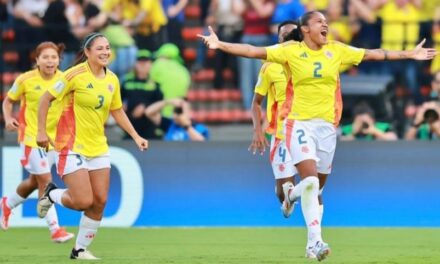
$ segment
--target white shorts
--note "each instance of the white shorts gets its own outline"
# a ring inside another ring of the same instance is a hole
[[[294,176],[297,172],[290,154],[287,148],[284,140],[277,139],[274,135],[271,139],[270,152],[270,160],[273,172],[275,179],[282,179]]]
[[[31,174],[38,175],[50,173],[52,167],[57,159],[58,155],[57,151],[51,150],[47,153],[44,149],[36,147],[31,147],[23,144],[19,144],[22,152],[22,156],[20,160],[23,167]]]
[[[61,176],[72,173],[80,169],[86,169],[90,171],[106,168],[111,168],[110,160],[110,156],[108,152],[104,154],[93,158],[88,158],[80,154],[70,151],[66,154],[60,153],[57,162],[57,173]]]
[[[287,120],[284,125],[284,130],[286,137],[286,145],[289,150],[295,165],[304,160],[312,159],[316,161],[318,173],[327,174],[331,173],[333,159],[336,147],[337,137],[336,129],[331,123],[318,119],[317,119],[303,121],[299,120]]]

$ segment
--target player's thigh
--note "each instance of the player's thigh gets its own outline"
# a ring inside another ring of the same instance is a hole
[[[91,184],[95,201],[102,204],[106,203],[107,199],[110,182],[110,158],[108,154],[107,154],[88,160],[88,166],[90,177]]]
[[[39,148],[32,147],[21,144],[22,155],[20,160],[22,165],[25,169],[27,171],[31,174],[37,175],[50,173],[50,168],[48,160],[47,153],[43,149]]]
[[[58,158],[56,164],[57,169],[57,173],[64,179],[64,175],[66,175],[74,173],[79,170],[88,170],[87,165],[87,161],[85,157],[80,154],[70,151],[67,152],[63,152],[59,153]]]
[[[318,173],[325,174],[329,174],[331,173],[334,156],[336,148],[337,141],[337,137],[336,130],[333,126],[329,125],[319,126],[319,129],[315,130],[315,134],[317,138],[317,155],[318,159],[317,165]]]
[[[76,170],[71,173],[63,175],[63,180],[65,184],[68,188],[71,196],[74,202],[84,201],[84,200],[88,201],[92,201],[93,199],[92,187],[88,170],[84,168]]]

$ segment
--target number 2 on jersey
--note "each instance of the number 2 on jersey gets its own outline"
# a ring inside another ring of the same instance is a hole
[[[320,72],[318,72],[322,69],[322,65],[321,62],[315,62],[314,65],[315,66],[314,71],[314,78],[321,78],[322,76]]]
[[[95,107],[95,109],[99,109],[103,106],[104,100],[104,96],[102,95],[98,95],[99,105]]]

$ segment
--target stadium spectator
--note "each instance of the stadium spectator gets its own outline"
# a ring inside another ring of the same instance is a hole
[[[328,9],[329,2],[334,1],[336,0],[301,0],[301,2],[305,5],[306,9],[310,11],[314,10],[323,11],[323,12]],[[339,1],[340,0],[338,0],[335,1]]]
[[[156,58],[152,66],[150,74],[151,79],[156,82],[159,83],[165,100],[176,98],[182,98],[186,96],[191,82],[190,74],[187,68],[183,64],[183,59],[181,58],[179,50],[177,46],[171,43],[168,43],[161,46],[155,54]],[[170,106],[166,106],[163,110],[162,114],[166,117],[171,117],[173,113],[173,108]]]
[[[145,109],[145,114],[154,124],[162,129],[164,133],[163,139],[166,141],[204,141],[208,139],[209,135],[207,127],[203,124],[193,123],[190,118],[190,104],[181,99],[171,99],[169,100],[163,100],[152,104]],[[173,117],[171,118],[164,117],[161,113],[162,109],[166,106],[173,106]]]
[[[393,127],[390,123],[382,122],[377,122],[375,119],[375,114],[373,109],[365,102],[361,102],[353,108],[353,123],[341,127],[341,140],[383,140],[390,141],[398,139],[397,134],[393,131]]]
[[[75,245],[71,252],[70,258],[90,260],[97,259],[87,248],[92,243],[102,219],[109,189],[110,171],[110,164],[109,149],[104,131],[104,124],[110,113],[118,125],[131,135],[140,150],[148,149],[148,141],[139,136],[131,124],[122,108],[122,103],[120,95],[119,81],[115,74],[106,68],[111,56],[111,48],[107,39],[101,33],[94,33],[84,39],[83,48],[79,53],[76,65],[64,73],[52,87],[51,85],[41,98],[38,114],[38,125],[37,144],[43,148],[47,148],[50,140],[46,132],[47,111],[50,103],[56,100],[66,100],[67,102],[57,128],[55,142],[55,148],[60,151],[57,169],[67,187],[66,189],[57,188],[52,182],[46,186],[43,197],[39,199],[37,209],[39,217],[44,217],[54,202],[71,209],[83,212]]]
[[[139,50],[137,53],[137,59],[133,71],[125,75],[122,82],[121,92],[124,108],[130,121],[135,129],[139,134],[141,136],[147,139],[162,139],[162,133],[155,124],[145,117],[144,112],[146,107],[153,103],[163,99],[163,93],[161,92],[159,84],[151,80],[150,76],[150,72],[153,60],[152,53],[147,50]],[[126,133],[124,138],[128,139],[129,135]]]
[[[13,25],[14,25],[16,49],[19,54],[18,69],[23,72],[30,68],[31,68],[31,49],[46,39],[44,29],[43,27],[44,23],[42,19],[49,4],[48,0],[18,0],[16,1],[9,1],[10,8],[14,17]]]
[[[49,5],[42,19],[44,23],[43,27],[46,33],[47,39],[55,43],[63,43],[66,47],[64,52],[63,57],[60,63],[60,70],[66,70],[73,63],[75,56],[75,51],[78,50],[80,42],[76,37],[72,34],[71,25],[66,14],[72,10],[72,5],[69,1],[59,0],[53,0],[55,1],[50,1]]]
[[[232,1],[234,13],[242,16],[244,22],[243,27],[243,34],[240,42],[258,46],[266,46],[270,44],[270,20],[275,8],[275,2],[271,0],[236,0]],[[256,82],[258,78],[258,73],[262,64],[260,60],[238,57],[239,81],[239,85],[242,92],[243,103],[245,110],[250,110],[253,96],[253,86]]]
[[[308,231],[307,250],[311,250],[319,260],[325,259],[330,252],[330,248],[322,239],[318,197],[321,186],[318,177],[318,172],[327,175],[331,172],[334,152],[336,145],[336,127],[339,122],[342,109],[342,100],[338,80],[340,64],[352,64],[356,65],[365,60],[400,60],[404,59],[425,60],[431,59],[438,54],[435,49],[423,48],[424,40],[412,50],[408,51],[368,50],[351,47],[341,43],[327,40],[328,28],[326,19],[322,13],[315,11],[311,11],[302,16],[296,33],[304,40],[300,42],[291,42],[286,45],[278,45],[266,47],[258,47],[247,44],[239,44],[220,41],[211,28],[208,36],[198,35],[210,49],[216,49],[236,55],[275,62],[289,67],[291,87],[286,90],[286,108],[287,119],[285,126],[286,141],[290,143],[291,156],[301,178],[301,182],[295,186],[289,182],[283,185],[286,202],[291,204],[301,197],[301,206]]]
[[[271,33],[272,43],[278,43],[278,26],[283,22],[289,20],[296,20],[307,11],[303,5],[300,0],[278,0],[276,3],[275,9],[271,19]],[[219,35],[220,39],[225,39],[223,38]],[[237,41],[232,41],[235,42]]]
[[[354,29],[353,29],[348,17],[343,15],[343,5],[342,1],[339,0],[335,1],[329,1],[327,11],[326,13],[329,24],[329,29],[328,40],[336,40],[347,44],[351,43],[351,41]]]
[[[166,27],[167,35],[167,41],[172,43],[178,46],[179,50],[183,52],[184,45],[182,37],[182,31],[184,20],[184,10],[188,3],[188,0],[162,0],[162,6],[167,16],[168,20]]]
[[[46,185],[52,180],[51,169],[58,155],[55,150],[51,147],[47,154],[36,145],[37,127],[37,118],[38,104],[40,97],[49,87],[53,86],[62,74],[58,69],[60,59],[64,46],[55,44],[51,42],[43,42],[37,46],[35,50],[36,58],[36,68],[18,76],[3,102],[3,111],[6,129],[10,131],[18,131],[18,140],[22,152],[21,163],[24,168],[29,174],[28,178],[21,182],[17,187],[16,192],[4,196],[0,203],[0,225],[3,230],[7,230],[9,226],[9,217],[13,209],[24,202],[33,191],[38,190],[38,197],[42,196]],[[73,233],[68,233],[65,229],[60,227],[55,206],[51,206],[45,217],[45,218],[51,234],[51,239],[55,242],[66,242],[74,237]],[[64,105],[64,101],[56,101],[51,104],[48,115],[47,131],[52,139],[55,134],[57,122],[62,112]],[[12,114],[13,104],[21,101],[19,120],[15,119]],[[22,175],[14,175],[18,178]]]
[[[82,40],[86,36],[92,32],[101,30],[101,26],[95,24],[96,19],[98,19],[98,15],[100,14],[100,10],[93,0],[72,0],[69,4],[67,12],[67,16],[72,28],[72,32],[78,39]]]
[[[432,33],[432,37],[435,45],[435,49],[440,50],[440,6],[439,6],[435,9],[434,22],[433,20]],[[431,64],[431,73],[436,73],[434,72],[440,71],[440,56],[436,56],[438,57],[435,57]]]

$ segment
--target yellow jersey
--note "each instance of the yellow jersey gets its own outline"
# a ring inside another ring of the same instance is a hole
[[[419,38],[419,33],[420,11],[411,4],[407,4],[404,8],[399,8],[394,1],[390,1],[379,10],[379,15],[382,19],[382,41],[381,48],[389,50],[404,50],[413,49],[416,45]],[[407,43],[405,47],[403,43]]]
[[[283,65],[287,71],[288,83],[286,91],[286,98],[281,115],[284,116],[288,115],[288,119],[300,120],[321,119],[329,122],[337,126],[341,117],[342,111],[342,100],[340,88],[339,71],[340,66],[349,64],[356,65],[360,63],[364,56],[365,50],[349,46],[339,42],[334,41],[330,41],[319,50],[312,50],[303,42],[298,42],[291,41],[284,43],[272,46],[266,48],[267,54],[267,61],[275,62]]]
[[[66,71],[48,91],[56,98],[66,98],[66,104],[57,128],[55,143],[56,150],[63,152],[70,150],[88,157],[96,157],[106,153],[108,150],[107,139],[105,135],[104,126],[111,110],[116,110],[122,108],[119,81],[116,75],[107,69],[105,77],[101,79],[96,77],[91,71],[87,62],[84,62],[73,67]]]
[[[440,71],[440,57],[438,54],[433,60],[431,64],[431,73],[436,73],[434,72]],[[435,34],[434,32],[433,39],[435,44],[435,48],[436,50],[440,50],[440,32],[436,32]]]
[[[19,119],[18,142],[30,147],[38,147],[36,143],[36,138],[38,127],[38,113],[39,101],[42,95],[46,92],[48,88],[54,85],[55,83],[62,75],[62,71],[57,71],[53,77],[49,80],[43,79],[38,69],[34,69],[18,76],[10,90],[8,91],[7,96],[14,101],[21,101],[20,106]],[[54,138],[56,130],[56,127],[64,106],[62,101],[56,100],[51,103],[48,114],[46,127],[49,138]]]
[[[266,130],[266,133],[274,135],[278,138],[283,139],[282,126],[283,118],[279,115],[282,106],[285,100],[285,94],[287,82],[285,73],[282,65],[275,63],[269,62],[265,62],[262,66],[260,70],[258,80],[254,90],[254,92],[263,96],[267,96],[266,117],[269,123],[269,125]]]

